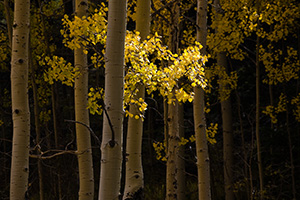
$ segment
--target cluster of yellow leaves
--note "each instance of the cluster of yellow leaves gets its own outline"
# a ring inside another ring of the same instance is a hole
[[[156,159],[159,160],[166,161],[166,153],[167,149],[166,147],[166,143],[165,141],[163,142],[154,142],[153,145],[154,149],[156,153]],[[211,123],[209,127],[206,129],[206,133],[207,141],[211,144],[215,144],[216,142],[215,135],[217,134],[218,128],[218,124]],[[192,143],[196,141],[195,135],[191,135],[188,139],[183,137],[181,137],[179,143],[178,141],[178,146],[183,146],[187,144],[188,143]]]
[[[127,21],[131,20],[134,21],[136,20],[136,10],[137,0],[128,0],[127,3],[127,19],[128,17]]]
[[[157,0],[153,0],[152,3],[152,7],[153,7],[151,15],[153,16],[155,20],[152,21],[153,25],[151,27],[151,32],[155,32],[159,33],[159,35],[163,36],[163,38],[167,40],[170,35],[170,24],[168,24],[168,23],[170,19],[170,13],[168,9],[169,8],[164,5],[170,2],[170,0],[163,1]],[[153,13],[156,12],[158,13]]]
[[[216,142],[215,136],[217,133],[218,129],[218,125],[217,123],[213,124],[215,123],[211,123],[209,127],[206,129],[206,133],[207,141],[211,144],[215,144]]]
[[[183,137],[181,137],[179,143],[178,144],[179,146],[183,146],[187,144],[189,142],[193,143],[194,141],[195,143],[196,138],[195,140],[195,135],[190,136],[188,139],[187,139]]]
[[[195,30],[194,26],[190,25],[187,25],[187,29],[182,31],[184,32],[183,33],[181,43],[182,45],[186,45],[188,46],[194,44],[196,40],[195,34]]]
[[[71,65],[71,63],[67,63],[67,62],[64,58],[56,56],[54,56],[51,58],[47,56],[43,60],[42,58],[39,62],[41,66],[47,66],[49,67],[44,74],[44,81],[48,82],[49,84],[53,84],[55,80],[56,81],[60,81],[64,84],[68,85],[69,86],[73,86],[74,80],[80,73],[80,71],[76,68]]]
[[[259,37],[269,39],[267,40],[277,42],[278,40],[286,38],[291,29],[296,29],[293,27],[300,14],[299,9],[296,5],[295,1],[283,1],[279,0],[273,1],[260,1],[260,6],[252,6],[248,1],[232,0],[227,1],[223,1],[221,6],[222,14],[218,14],[214,10],[212,18],[212,29],[217,29],[217,32],[209,32],[208,39],[208,45],[213,57],[215,53],[224,51],[233,58],[241,60],[244,59],[245,52],[240,49],[240,45],[244,42],[244,39],[254,33]],[[264,25],[272,26],[272,28],[265,28]]]
[[[197,42],[195,42],[195,45],[187,48],[183,50],[182,54],[178,55],[174,54],[167,50],[166,53],[168,55],[166,61],[173,63],[163,67],[159,84],[161,85],[159,89],[162,96],[167,97],[169,105],[176,99],[183,102],[187,101],[187,100],[191,102],[194,98],[194,94],[192,90],[188,91],[183,88],[178,88],[178,81],[183,78],[187,79],[192,87],[201,86],[199,87],[205,88],[207,84],[207,80],[204,77],[205,73],[204,72],[204,64],[207,60],[207,57],[201,55],[200,50],[203,47]],[[175,95],[173,95],[173,89]]]
[[[91,88],[88,90],[90,90],[88,94],[88,103],[87,108],[89,109],[90,113],[94,115],[95,114],[101,115],[103,111],[103,108],[101,103],[98,102],[103,102],[104,96],[104,92],[103,88]]]
[[[266,38],[270,41],[274,41],[276,42],[282,38],[286,38],[289,33],[292,27],[292,30],[296,20],[300,17],[300,14],[299,9],[295,2],[296,1],[282,1],[276,0],[278,1],[270,1],[264,4],[260,14],[259,19],[262,24],[264,23],[268,25],[272,25],[272,30],[268,31],[268,33],[261,28],[257,30],[257,35],[263,38],[267,37]]]
[[[41,124],[48,124],[46,123],[50,121],[52,116],[51,115],[51,110],[42,110],[44,111],[40,111],[39,115],[39,119]]]
[[[295,110],[294,108],[293,113],[297,121],[300,122],[300,92],[298,95],[291,100],[291,104],[295,106]]]
[[[286,95],[285,95],[282,93],[280,94],[278,105],[276,107],[271,105],[268,106],[261,112],[267,115],[271,118],[271,122],[274,124],[278,122],[277,117],[278,114],[282,112],[285,112],[287,108],[287,105],[288,101]]]
[[[51,1],[43,2],[42,6],[39,9],[41,13],[42,14],[48,17],[60,15],[63,15],[64,11],[64,9],[61,9],[64,7],[64,3],[63,0],[60,0],[56,1]]]
[[[8,47],[7,49],[8,45],[8,39],[6,35],[1,31],[3,30],[0,30],[0,69],[4,69],[8,68],[4,65],[6,59],[8,58],[9,52]]]
[[[231,92],[237,88],[238,76],[236,72],[237,71],[234,71],[229,74],[226,71],[224,67],[217,65],[213,65],[207,69],[205,74],[208,81],[209,81],[209,85],[211,85],[211,82],[216,79],[217,79],[217,83],[221,85],[221,87],[219,87],[219,97],[220,101],[223,101],[229,98]],[[211,91],[211,87],[208,87],[206,91],[208,93],[212,92]]]
[[[175,98],[181,101],[192,101],[194,96],[192,88],[197,86],[206,87],[206,81],[204,78],[204,70],[203,65],[208,59],[200,54],[201,45],[195,41],[194,45],[184,49],[180,55],[174,54],[165,46],[162,45],[161,37],[157,33],[142,42],[138,32],[130,32],[128,31],[126,35],[125,48],[125,54],[126,70],[124,92],[124,103],[125,107],[133,103],[137,104],[142,110],[146,109],[146,103],[135,98],[139,85],[144,85],[148,94],[150,94],[154,91],[158,90],[160,94],[168,99],[168,103],[172,103]],[[69,48],[73,49],[82,47],[87,54],[91,48],[94,52],[91,58],[92,62],[96,67],[103,58],[106,36],[106,7],[99,10],[101,11],[96,10],[94,14],[89,17],[80,18],[76,17],[71,21],[66,15],[63,20],[64,29],[60,32],[64,37],[64,44]],[[179,88],[177,81],[185,77],[192,87]],[[96,49],[98,44],[102,44],[103,50]],[[48,58],[48,65],[52,65],[53,62],[50,63]],[[103,54],[99,53],[100,50]]]
[[[158,160],[167,161],[166,156],[166,142],[154,142],[153,145],[154,149],[156,153],[156,159]]]
[[[88,17],[82,17],[82,18],[75,16],[74,20],[70,20],[66,14],[62,20],[63,24],[63,29],[60,31],[64,38],[63,43],[69,48],[73,50],[83,47],[87,48],[84,51],[87,55],[89,47],[93,49],[95,45],[100,43],[104,45],[106,40],[106,28],[107,24],[106,15],[107,9],[103,2],[101,10],[96,9],[94,14]]]
[[[30,41],[32,51],[32,55],[35,60],[39,58],[36,57],[51,54],[55,51],[56,47],[54,43],[52,42],[53,38],[49,33],[48,38],[45,37],[45,32],[44,34],[45,29],[49,28],[49,24],[48,24],[47,20],[43,20],[39,8],[33,8],[32,11],[33,15],[32,13],[30,20],[31,23],[30,28],[30,36],[31,43]],[[42,8],[46,10],[46,7]]]
[[[131,113],[127,110],[125,110],[126,116],[125,114],[126,118],[128,116],[132,118],[134,117],[135,119],[139,119],[139,118],[143,119],[144,117],[144,112],[147,108],[147,104],[144,100],[143,98],[139,98],[138,100],[133,99],[132,98],[130,102],[133,106],[134,105],[138,108],[139,112],[138,116]]]
[[[88,17],[84,17],[80,18],[76,16],[72,21],[66,14],[62,20],[63,24],[63,28],[60,33],[64,36],[63,42],[65,46],[73,50],[75,49],[82,48],[84,53],[87,54],[90,52],[94,53],[90,56],[92,64],[96,67],[100,67],[103,66],[104,58],[104,52],[106,40],[106,31],[107,23],[106,16],[107,8],[103,2],[100,9],[95,9],[94,14]],[[102,47],[99,50],[99,46]]]
[[[260,58],[262,61],[265,67],[267,74],[268,79],[264,79],[263,82],[272,85],[276,85],[279,83],[287,82],[291,80],[292,79],[297,79],[299,78],[298,74],[300,70],[300,64],[298,59],[297,50],[296,50],[291,47],[287,47],[287,52],[285,57],[284,55],[283,63],[279,62],[280,58],[283,54],[284,53],[280,50],[274,50],[274,53],[269,52],[266,50],[261,46],[260,49]]]
[[[41,79],[36,79],[36,84],[40,86],[38,88],[37,86],[38,100],[39,106],[42,108],[46,106],[44,105],[48,105],[50,104],[49,97],[51,96],[51,92],[50,87],[46,87],[49,85]]]
[[[4,123],[1,119],[0,122],[0,128]]]
[[[251,7],[246,6],[245,1],[230,0],[228,1],[222,1],[222,8],[217,8],[221,10],[222,14],[217,13],[214,8],[213,12],[211,29],[218,31],[208,31],[207,44],[210,51],[212,57],[216,57],[216,54],[220,52],[226,52],[228,56],[234,59],[240,60],[244,59],[246,53],[239,47],[244,41],[245,37],[249,36],[254,26],[253,24],[255,20],[254,17],[256,16],[251,9]]]
[[[138,90],[138,85],[145,85],[148,94],[150,94],[154,91],[158,90],[160,94],[168,100],[168,103],[172,103],[176,99],[183,102],[193,100],[194,94],[191,88],[197,86],[206,87],[206,83],[203,64],[207,61],[207,57],[200,55],[200,50],[202,47],[199,43],[195,42],[195,45],[184,49],[180,55],[172,53],[167,47],[162,45],[161,37],[157,33],[153,36],[144,41],[140,41],[139,33],[127,32],[125,50],[125,60],[127,64],[125,80],[125,97],[124,101],[126,105],[133,102],[139,102],[133,99]],[[178,86],[178,81],[183,78],[186,78],[192,87],[180,88]]]

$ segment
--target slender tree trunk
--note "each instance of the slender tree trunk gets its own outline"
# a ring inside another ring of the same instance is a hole
[[[257,161],[259,172],[260,192],[260,194],[259,195],[261,200],[265,198],[263,196],[264,190],[264,184],[263,179],[264,175],[263,174],[263,170],[261,154],[260,134],[259,129],[260,131],[260,79],[259,54],[259,49],[260,41],[258,35],[257,37],[256,46],[257,44],[256,51],[256,133],[257,153],[257,157],[258,161]]]
[[[224,179],[225,195],[225,199],[228,200],[233,200],[234,198],[233,187],[233,137],[232,118],[232,114],[231,101],[230,96],[229,98],[225,100],[221,100],[221,105],[223,133],[223,150],[224,172]],[[224,53],[218,53],[217,57],[217,61],[218,65],[224,67],[226,71],[227,67],[226,54]],[[220,84],[220,88],[221,92],[228,86]],[[222,79],[222,77],[219,78]]]
[[[105,61],[106,62],[105,77],[104,119],[103,124],[103,134],[101,148],[101,168],[100,177],[99,196],[99,200],[114,200],[119,198],[121,173],[122,153],[123,120],[124,116],[123,104],[124,86],[124,53],[126,22],[126,1],[120,0],[109,0],[108,11],[108,22],[107,37]]]
[[[9,40],[9,47],[12,47],[12,32],[11,17],[9,4],[9,0],[4,0],[4,5],[5,15],[7,26],[7,32]]]
[[[127,142],[126,149],[126,170],[125,187],[123,200],[136,199],[143,199],[144,179],[141,156],[142,150],[142,141],[143,127],[143,123],[142,119],[136,119],[133,117],[129,117],[128,122]],[[145,94],[145,87],[142,85],[140,85],[138,93],[136,97],[137,99],[144,98]],[[134,116],[139,114],[139,110],[137,106],[131,105],[129,110]]]
[[[178,100],[175,98],[174,102],[168,105],[168,116],[167,123],[168,127],[167,134],[167,157],[166,180],[166,200],[172,200],[179,199],[178,190],[182,190],[177,186],[179,186],[178,182],[179,148],[178,143],[180,138],[179,135],[179,120],[178,115],[179,107]],[[170,29],[170,33],[168,45],[172,53],[177,53],[178,49],[179,41],[179,18],[180,12],[179,5],[179,1],[174,1],[171,8]],[[172,92],[175,93],[175,87]],[[182,195],[179,196],[182,197]]]
[[[41,135],[40,128],[40,119],[39,121],[40,108],[38,102],[38,94],[36,81],[35,76],[36,70],[32,62],[31,49],[30,47],[29,63],[31,70],[31,76],[32,82],[31,80],[33,93],[34,105],[34,119],[35,123],[36,141],[36,145],[37,152],[36,150],[37,155],[39,155],[41,151],[40,142]],[[42,200],[44,199],[43,180],[43,176],[42,163],[41,159],[38,158],[37,162],[38,168],[39,189],[40,200]]]
[[[233,200],[234,198],[233,187],[233,168],[232,170],[233,164],[233,138],[232,115],[232,109],[230,96],[228,99],[222,99],[223,94],[219,94],[221,95],[221,110],[222,115],[223,137],[223,144],[224,178],[225,200]],[[227,73],[228,65],[227,67],[226,53],[224,52],[219,52],[217,55],[217,65],[223,68]],[[221,7],[220,2],[219,0],[215,0],[214,2],[216,14],[217,19],[221,13]],[[229,86],[221,84],[220,85],[220,89],[221,93]],[[221,81],[224,77],[218,77]],[[218,26],[215,31],[217,32],[218,30]]]
[[[28,75],[29,53],[29,44],[30,10],[30,0],[15,0],[12,45],[11,72],[11,83],[12,105],[13,134],[12,153],[11,169],[10,192],[10,200],[23,200],[27,197],[29,168],[30,128],[30,115],[28,97]]]
[[[167,167],[166,188],[166,200],[174,200],[178,199],[177,196],[177,190],[178,184],[177,180],[178,162],[177,163],[178,157],[178,153],[179,135],[178,114],[178,102],[176,99],[175,102],[168,105],[168,121],[167,119],[168,127],[168,136],[167,157]]]
[[[286,116],[287,129],[288,137],[289,151],[290,161],[291,173],[291,177],[292,185],[291,183],[293,198],[292,200],[296,200],[296,188],[295,171],[294,159],[293,152],[293,146],[292,142],[291,133],[289,125],[289,114],[288,109],[287,107]]]
[[[163,104],[164,116],[163,114],[164,124],[164,141],[166,145],[166,149],[168,146],[168,106],[167,99],[164,98]]]
[[[193,105],[194,113],[194,125],[196,141],[197,168],[198,174],[198,194],[200,200],[211,200],[210,177],[210,165],[208,147],[206,135],[206,125],[205,110],[204,112],[205,107],[204,90],[200,87],[194,87],[194,93],[195,93]],[[197,41],[200,42],[203,47],[200,54],[205,55],[206,53],[206,47],[207,25],[207,0],[197,0],[197,23],[198,27],[197,32]]]
[[[83,53],[83,48],[79,48],[74,50],[75,67],[79,69],[81,73],[75,80],[74,96],[75,104],[75,120],[80,123],[76,123],[76,136],[78,156],[79,178],[79,200],[94,200],[94,182],[93,167],[92,154],[90,132],[86,127],[81,124],[89,125],[89,113],[87,108],[88,100],[88,76],[87,55]],[[75,0],[75,15],[81,18],[82,17],[87,15],[87,0]]]
[[[143,125],[143,119],[136,119],[133,117],[129,117],[128,122],[127,136],[126,155],[126,171],[124,196],[123,199],[143,199],[144,179],[143,169],[142,164],[142,147]],[[150,19],[151,21],[150,12],[150,0],[138,0],[137,5],[136,30],[140,32],[141,40],[146,39],[150,32]],[[137,99],[141,98],[144,99],[145,97],[145,85],[139,85],[138,88],[139,91],[135,97]],[[133,114],[134,116],[140,113],[139,109],[134,105],[130,105],[129,112]]]
[[[51,84],[51,96],[52,108],[53,124],[54,140],[55,144],[55,148],[57,149],[59,148],[58,139],[58,129],[59,131],[58,124],[58,116],[57,112],[58,108],[57,97],[56,99],[57,93],[56,83],[55,82],[52,86]],[[42,31],[45,38],[46,47],[45,52],[47,56],[51,56],[51,52],[49,46],[50,48],[49,41],[50,40],[49,37],[47,30],[46,32],[47,29],[45,21],[45,17],[42,13],[41,15],[41,19]],[[57,184],[54,185],[57,187],[57,195],[59,198],[59,200],[63,199],[62,198],[62,194],[61,177],[60,166],[59,158],[54,158],[57,160],[55,161],[58,169],[56,172],[57,180]],[[39,6],[42,6],[42,4],[41,0],[38,0]]]
[[[177,192],[178,200],[184,200],[185,198],[186,185],[185,180],[185,161],[184,157],[185,153],[185,146],[179,146],[178,149],[178,156],[177,163],[178,161],[177,168],[177,184],[178,182]],[[181,138],[185,136],[184,131],[184,105],[182,104],[181,103],[178,107],[178,116],[179,134],[179,138]]]
[[[237,108],[238,110],[238,114],[240,126],[240,130],[242,146],[243,155],[244,165],[244,173],[246,178],[246,182],[245,187],[246,187],[247,199],[252,199],[252,192],[251,192],[251,196],[249,192],[252,191],[252,178],[250,180],[250,177],[248,171],[252,172],[251,171],[248,162],[246,149],[245,144],[244,132],[242,116],[241,109],[241,103],[240,98],[237,92],[238,91],[235,91],[236,95],[236,98],[238,106]],[[251,184],[249,183],[250,181],[251,180]]]

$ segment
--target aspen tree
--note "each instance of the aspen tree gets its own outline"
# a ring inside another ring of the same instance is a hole
[[[204,90],[198,86],[194,88],[194,93],[195,93],[193,105],[194,113],[194,125],[196,141],[197,168],[198,174],[198,198],[202,200],[211,200],[210,177],[210,165],[208,147],[206,135],[206,126],[205,109]],[[203,47],[200,51],[202,55],[206,55],[206,47],[207,25],[207,0],[197,0],[197,41],[200,42]]]
[[[101,161],[99,195],[99,200],[114,200],[119,198],[121,172],[122,154],[122,141],[123,127],[122,129],[124,114],[123,106],[124,84],[124,53],[126,22],[126,1],[122,0],[109,0],[108,7],[108,18],[107,35],[105,59],[106,68],[105,69],[105,87],[104,110],[103,132],[101,148]]]
[[[10,48],[12,45],[12,31],[11,16],[9,4],[9,1],[7,0],[5,0],[3,1],[5,14],[7,26],[7,31],[9,43]]]
[[[223,152],[224,178],[225,200],[234,200],[233,185],[233,168],[232,170],[233,164],[233,137],[232,118],[232,114],[231,101],[230,96],[224,99],[221,97],[226,95],[220,94],[221,98],[221,110],[222,116],[223,138]],[[226,52],[217,52],[217,65],[224,69],[225,73],[227,73],[227,68]],[[217,20],[219,20],[217,16],[221,14],[221,5],[219,0],[215,0],[214,3],[216,15]],[[224,77],[219,77],[220,81],[219,85],[221,94],[223,90],[226,90],[227,85],[221,82]],[[217,33],[217,27],[216,30]]]
[[[166,135],[167,145],[167,156],[166,154],[167,161],[166,166],[167,164],[166,179],[166,200],[173,200],[178,199],[177,191],[178,185],[178,179],[177,181],[178,175],[178,152],[179,144],[178,146],[179,138],[179,124],[178,111],[179,107],[178,100],[174,99],[173,101],[169,102],[167,110],[168,115],[167,122],[167,131]],[[179,30],[178,31],[179,23],[179,16],[180,12],[178,3],[180,2],[175,0],[171,6],[170,26],[171,24],[170,30],[170,34],[168,44],[170,49],[172,53],[177,53],[178,49],[178,44],[179,44],[178,40]],[[174,97],[175,95],[175,86],[173,89]]]
[[[178,155],[177,162],[177,184],[178,182],[177,189],[177,195],[179,200],[183,200],[185,199],[186,187],[186,182],[185,173],[186,175],[185,168],[185,158],[184,160],[185,152],[185,146],[183,145],[179,145],[178,150],[178,152],[177,157]],[[184,137],[184,107],[183,103],[178,106],[178,119],[179,133],[179,137],[180,139]]]
[[[80,75],[75,78],[74,96],[75,104],[75,114],[76,126],[76,131],[78,159],[79,175],[79,200],[94,200],[94,186],[93,167],[92,154],[90,133],[88,128],[81,124],[89,125],[89,112],[87,108],[88,100],[88,76],[87,55],[83,52],[84,47],[74,49],[74,61],[75,67],[80,71]],[[75,15],[81,18],[87,15],[87,9],[88,5],[86,0],[75,0]]]
[[[134,117],[129,117],[128,122],[126,152],[126,165],[125,184],[124,195],[123,199],[143,199],[144,177],[142,163],[142,147],[143,125],[143,120],[141,117],[137,119]],[[150,8],[151,0],[137,0],[136,25],[136,29],[139,33],[140,31],[141,41],[146,39],[150,32],[150,19],[151,21],[150,12]],[[135,97],[135,99],[145,98],[145,87],[141,82],[138,86],[138,91]],[[131,104],[129,108],[129,112],[134,116],[139,115],[141,111],[139,109],[137,105]]]
[[[223,131],[223,155],[224,178],[225,198],[226,200],[230,200],[234,199],[233,186],[233,136],[232,119],[232,115],[231,100],[229,96],[227,99],[221,100],[222,123]],[[220,52],[217,56],[217,65],[225,67],[226,70],[227,69],[226,56],[224,52]],[[222,93],[223,88],[224,88],[228,87],[220,82],[220,89]],[[219,78],[222,79],[222,77]]]
[[[28,75],[29,53],[28,45],[29,43],[30,9],[30,0],[16,0],[14,7],[14,17],[13,28],[12,47],[11,70],[11,83],[12,105],[13,134],[12,151],[11,171],[10,190],[10,200],[24,200],[28,194],[27,192],[28,188],[29,162],[29,149],[30,145],[29,141],[30,137],[30,115],[28,97]]]
[[[256,45],[256,60],[255,58],[256,73],[255,78],[256,76],[256,113],[255,120],[256,124],[255,126],[257,149],[257,161],[259,173],[259,181],[260,191],[259,195],[261,200],[265,199],[264,198],[264,177],[262,160],[261,151],[260,132],[260,83],[260,68],[259,49],[261,44],[260,43],[260,38],[257,34]],[[260,14],[261,7],[261,0],[257,1],[255,5],[256,5],[257,13]],[[258,30],[260,27],[260,23],[258,19],[257,22]]]

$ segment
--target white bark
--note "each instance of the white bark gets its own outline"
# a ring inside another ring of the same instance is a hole
[[[87,55],[83,53],[83,48],[79,48],[74,50],[74,59],[75,67],[79,69],[81,73],[75,80],[74,96],[75,102],[75,121],[81,123],[76,123],[76,132],[78,157],[79,177],[79,200],[94,200],[94,182],[93,167],[92,154],[90,133],[87,127],[83,126],[82,123],[88,126],[89,124],[89,113],[87,109],[88,99],[88,76]],[[87,15],[87,0],[75,0],[75,13],[77,17],[82,17]]]
[[[143,126],[143,122],[141,118],[140,119],[130,118],[129,116],[128,123],[127,135],[126,156],[126,167],[125,184],[124,195],[123,199],[134,199],[139,197],[143,198],[144,178],[142,163],[142,146]],[[144,40],[149,35],[150,29],[150,0],[137,0],[137,9],[136,30],[140,32],[141,40]],[[145,86],[143,85],[138,86],[139,91],[135,97],[137,99],[141,98],[145,99]],[[139,114],[140,112],[135,105],[130,105],[129,113],[130,111],[134,116]]]
[[[10,193],[10,200],[24,200],[28,187],[29,161],[30,117],[28,98],[28,53],[30,16],[30,0],[15,0],[14,18],[13,27],[12,48],[11,71],[11,85],[12,103],[13,125],[13,132],[12,155],[11,170]]]
[[[199,199],[204,200],[211,200],[210,177],[210,165],[208,147],[206,135],[206,123],[205,110],[204,112],[205,107],[204,90],[199,87],[194,88],[195,95],[193,104],[194,112],[194,120],[196,143],[197,166],[198,176],[198,191]],[[207,25],[207,0],[197,0],[197,24],[199,28],[197,30],[197,41],[200,42],[203,47],[201,50],[201,54],[204,55],[206,54],[206,47]]]
[[[108,25],[106,49],[105,62],[106,62],[105,77],[105,97],[104,102],[107,115],[104,111],[103,134],[101,148],[101,168],[100,177],[99,196],[99,200],[114,200],[119,198],[120,182],[121,174],[122,152],[123,119],[124,117],[123,105],[124,85],[124,50],[126,23],[126,1],[122,0],[109,0],[108,17]]]
[[[178,113],[178,104],[177,99],[176,101],[168,106],[168,139],[167,160],[166,191],[166,200],[176,200],[177,198],[177,190],[178,184],[177,180],[178,162],[177,163],[178,155],[179,134]]]

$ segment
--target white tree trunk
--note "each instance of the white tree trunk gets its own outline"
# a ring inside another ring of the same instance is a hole
[[[78,159],[79,175],[79,200],[94,200],[94,180],[93,167],[92,154],[90,133],[87,127],[79,123],[82,123],[89,126],[89,113],[87,108],[88,100],[88,76],[87,55],[83,53],[83,49],[79,48],[74,50],[74,59],[75,67],[79,69],[81,73],[75,80],[74,94],[75,104],[75,114],[76,126],[76,131]],[[82,17],[87,15],[87,0],[75,0],[75,13],[77,17]]]
[[[179,134],[178,113],[178,102],[179,101],[175,100],[174,104],[172,103],[168,105],[168,135],[167,140],[168,138],[167,155],[167,159],[166,190],[166,200],[176,200],[177,198],[177,190],[178,184],[177,180],[178,162],[177,163],[178,155]]]
[[[104,105],[105,109],[104,113],[103,130],[103,134],[101,148],[101,168],[100,177],[99,196],[99,200],[114,200],[119,198],[120,182],[121,174],[122,152],[123,121],[124,115],[123,105],[124,85],[124,53],[126,22],[126,1],[122,0],[109,0],[108,15],[108,25],[106,49],[105,60],[106,64],[105,75],[105,94]]]
[[[198,194],[200,200],[211,200],[210,177],[210,165],[208,147],[206,135],[206,128],[205,105],[204,90],[199,87],[194,88],[195,95],[193,104],[194,112],[194,120],[196,143],[197,166],[198,176]],[[200,42],[203,47],[201,50],[201,54],[204,55],[206,54],[206,47],[207,25],[207,0],[197,0],[197,24],[199,28],[197,30],[197,41]]]
[[[11,84],[12,104],[13,126],[12,160],[11,165],[10,195],[10,200],[24,200],[27,193],[28,185],[29,163],[30,116],[28,97],[28,54],[30,15],[30,0],[15,0],[12,45],[11,74]]]
[[[126,155],[126,167],[125,184],[124,195],[123,199],[134,199],[143,197],[144,179],[142,163],[142,146],[143,126],[143,122],[141,118],[137,119],[129,117],[128,122],[127,136]],[[141,40],[146,39],[150,32],[150,0],[137,0],[137,13],[136,26],[136,30],[140,32]],[[135,97],[137,99],[141,98],[145,98],[145,85],[139,85],[138,87],[139,91]],[[139,114],[140,112],[135,105],[130,105],[129,113],[130,111],[134,116]]]

